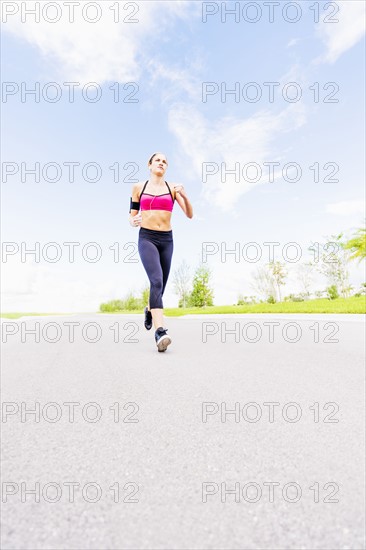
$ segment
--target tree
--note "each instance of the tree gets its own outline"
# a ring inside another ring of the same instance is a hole
[[[331,300],[333,300],[339,298],[339,295],[338,290],[336,285],[331,285],[326,289],[327,291],[327,297]]]
[[[317,265],[317,270],[326,277],[331,286],[336,285],[338,293],[340,293],[346,299],[349,295],[349,272],[347,267],[351,254],[350,250],[346,249],[343,239],[343,233],[336,235],[331,235],[324,244],[318,243],[313,243],[309,249],[313,251],[317,249],[314,245],[320,245],[319,247],[319,253],[316,259],[320,261]]]
[[[308,299],[310,295],[310,289],[313,281],[312,277],[315,267],[312,262],[298,263],[296,268],[298,281],[300,282],[304,290],[304,293],[299,294],[304,296],[304,299]]]
[[[275,262],[271,261],[268,265],[268,269],[269,269],[273,277],[274,283],[277,288],[278,292],[278,296],[279,300],[277,301],[281,302],[281,286],[285,285],[285,281],[287,274],[287,272],[284,264],[278,261]]]
[[[188,302],[190,285],[190,268],[187,262],[184,260],[174,272],[173,279],[173,286],[175,294],[177,294],[179,298],[179,307],[185,308]]]
[[[256,271],[253,274],[252,272],[253,282],[249,285],[262,296],[264,296],[266,300],[271,297],[275,297],[276,293],[275,286],[275,282],[273,276],[268,268],[268,264],[265,265],[257,267]]]
[[[366,228],[358,228],[355,233],[351,239],[344,243],[344,248],[351,251],[352,255],[350,256],[350,260],[359,259],[359,262],[366,257]]]
[[[209,286],[210,279],[211,275],[211,270],[207,267],[200,264],[198,268],[196,269],[193,280],[193,290],[189,296],[188,305],[194,307],[204,307],[213,305],[213,290]]]

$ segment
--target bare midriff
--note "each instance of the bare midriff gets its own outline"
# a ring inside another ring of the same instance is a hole
[[[145,211],[141,211],[141,227],[144,228],[159,231],[171,231],[171,211],[159,210]]]

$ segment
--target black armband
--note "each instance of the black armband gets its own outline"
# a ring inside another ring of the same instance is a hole
[[[136,202],[132,201],[132,197],[130,197],[130,211],[131,213],[131,209],[138,210],[139,212],[140,208],[140,202]]]

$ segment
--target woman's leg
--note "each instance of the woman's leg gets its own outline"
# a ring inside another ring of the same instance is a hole
[[[161,308],[152,308],[151,311],[154,327],[156,331],[159,327],[164,327],[164,322],[163,309]]]
[[[155,328],[162,327],[163,323],[162,307],[163,273],[160,261],[159,251],[156,245],[147,238],[139,237],[138,248],[142,263],[148,276],[150,283],[150,288],[149,307],[152,315]]]
[[[173,240],[172,240],[162,242],[159,248],[160,256],[160,263],[162,271],[162,287],[161,296],[163,296],[164,292],[167,282],[170,270],[173,251]],[[164,327],[163,303],[161,308],[151,309],[155,330],[159,327]]]
[[[164,293],[165,289],[168,279],[170,271],[173,251],[174,246],[173,244],[173,240],[168,240],[160,250],[160,261],[162,269],[163,275],[163,283],[162,296]]]

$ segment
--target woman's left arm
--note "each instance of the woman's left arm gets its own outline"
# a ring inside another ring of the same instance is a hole
[[[193,216],[193,209],[191,204],[186,194],[183,186],[181,185],[178,185],[174,186],[175,195],[175,199],[178,203],[186,215],[190,220]]]

